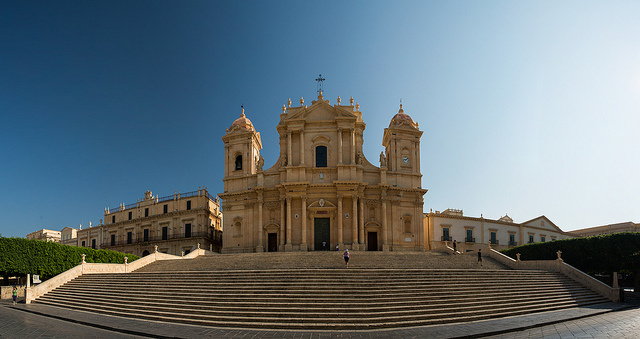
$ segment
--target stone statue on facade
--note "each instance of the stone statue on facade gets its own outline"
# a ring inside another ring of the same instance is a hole
[[[285,154],[282,155],[281,165],[282,167],[286,167],[287,165],[287,155]]]
[[[262,155],[260,155],[259,159],[258,159],[256,167],[257,167],[257,171],[261,171],[263,170],[264,160],[264,159]]]
[[[358,165],[362,165],[363,163],[363,157],[361,152],[358,152],[356,158],[356,162]]]
[[[384,156],[384,152],[381,152],[380,157],[380,167],[387,167],[387,159],[385,155]]]
[[[145,200],[149,200],[153,198],[152,193],[151,191],[147,190],[145,193]]]

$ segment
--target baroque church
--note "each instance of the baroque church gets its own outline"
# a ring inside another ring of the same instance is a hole
[[[280,151],[278,161],[270,168],[263,168],[264,159],[260,154],[262,147],[261,137],[243,111],[239,118],[232,123],[222,138],[225,148],[224,192],[218,195],[222,198],[224,214],[223,253],[287,251],[311,251],[335,249],[378,251],[424,251],[429,242],[423,226],[423,196],[428,190],[421,188],[420,155],[420,139],[422,134],[416,122],[400,108],[383,133],[383,149],[378,164],[372,164],[363,154],[363,132],[366,125],[357,103],[351,98],[347,105],[342,105],[340,97],[332,105],[319,90],[318,98],[308,106],[301,97],[299,106],[292,106],[291,99],[283,107],[277,127]]]

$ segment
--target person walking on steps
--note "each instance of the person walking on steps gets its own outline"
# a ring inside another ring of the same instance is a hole
[[[483,265],[482,257],[481,250],[481,249],[479,249],[477,254],[478,256],[478,262],[482,267]]]
[[[455,239],[453,242],[453,253],[454,255],[457,254],[457,243]]]
[[[18,287],[14,286],[12,291],[13,305],[16,305],[17,303],[17,288]]]
[[[346,267],[348,267],[349,260],[350,258],[350,254],[348,250],[349,249],[346,249],[343,255],[343,257],[345,261]]]

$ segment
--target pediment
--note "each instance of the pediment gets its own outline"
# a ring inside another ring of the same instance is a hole
[[[324,100],[320,101],[316,101],[309,107],[300,107],[289,109],[289,113],[284,120],[327,121],[332,121],[338,118],[344,118],[357,119],[357,116],[355,115],[351,106],[333,106],[328,103],[328,100]]]
[[[538,217],[522,223],[522,225],[536,227],[545,228],[551,230],[560,232],[564,232],[549,219],[545,216],[543,215]]]

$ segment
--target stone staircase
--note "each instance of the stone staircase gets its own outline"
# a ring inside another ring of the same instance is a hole
[[[160,261],[130,274],[87,274],[73,280],[36,300],[40,303],[119,316],[210,326],[276,329],[372,329],[463,322],[589,305],[609,301],[559,274],[537,271],[522,271],[508,270],[487,258],[483,267],[477,267],[473,256],[454,256],[447,254],[419,253],[404,254],[355,252],[349,268],[345,268],[339,252],[319,253],[280,253],[207,256],[189,260]]]

